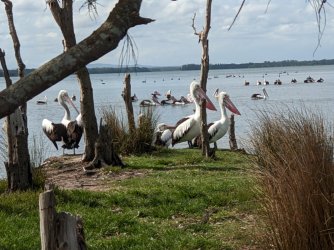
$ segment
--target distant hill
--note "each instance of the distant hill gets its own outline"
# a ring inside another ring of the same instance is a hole
[[[120,73],[146,72],[169,71],[173,71],[180,70],[184,71],[191,70],[200,70],[200,64],[188,64],[180,66],[162,66],[164,67],[156,66],[128,66],[120,67],[109,64],[89,64],[88,69],[90,74]],[[227,64],[210,64],[210,70],[223,69],[233,69],[252,68],[275,67],[301,66],[326,65],[334,65],[334,59],[322,59],[324,60],[301,61],[293,60],[275,61],[273,62],[267,61],[260,63],[255,63],[249,62],[250,63],[233,64],[235,63]],[[17,76],[17,70],[9,70],[10,76]],[[26,74],[28,74],[35,69],[26,69]],[[0,70],[0,77],[3,77],[3,72],[4,71]]]

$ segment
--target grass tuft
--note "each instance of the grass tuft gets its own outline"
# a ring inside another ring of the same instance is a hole
[[[253,126],[251,142],[257,168],[256,175],[260,188],[258,193],[263,205],[268,231],[267,238],[268,244],[273,244],[276,249],[333,249],[334,245],[334,175],[333,152],[333,130],[324,120],[321,115],[306,109],[284,109],[280,111],[264,112],[258,114],[259,122]]]
[[[153,113],[152,109],[145,109],[145,112],[141,114],[137,126],[134,131],[130,131],[127,124],[124,120],[122,115],[118,115],[113,108],[109,107],[110,108],[102,108],[102,115],[103,119],[106,123],[111,129],[113,138],[111,138],[116,150],[120,153],[125,155],[129,155],[133,154],[138,155],[143,153],[147,153],[151,152],[155,149],[152,145],[152,140],[154,132],[157,122],[157,117]]]

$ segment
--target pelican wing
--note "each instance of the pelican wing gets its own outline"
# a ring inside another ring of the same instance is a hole
[[[218,125],[216,122],[215,123],[211,123],[208,125],[208,129],[209,141],[217,134],[219,130]]]
[[[189,118],[191,118],[191,116],[187,117],[186,117],[177,122],[177,126],[175,130],[173,131],[172,140],[172,145],[174,145],[179,142],[181,142],[181,139],[188,133],[192,126],[194,122],[194,120]]]
[[[67,149],[79,148],[79,143],[81,139],[83,131],[82,127],[78,125],[79,124],[75,121],[72,121],[68,124],[67,129],[68,143],[66,143],[63,147]]]
[[[42,123],[42,127],[43,131],[46,135],[49,138],[56,148],[58,151],[58,145],[57,147],[56,141],[62,141],[67,142],[68,140],[68,138],[66,128],[63,124],[59,123],[54,123],[46,119],[44,119]]]

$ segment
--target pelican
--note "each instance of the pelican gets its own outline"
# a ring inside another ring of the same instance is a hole
[[[217,111],[214,105],[209,98],[201,88],[199,84],[194,80],[190,85],[190,93],[193,100],[194,98],[195,108],[195,113],[184,118],[178,121],[172,134],[172,147],[177,143],[186,141],[190,141],[194,138],[200,134],[200,125],[201,121],[200,118],[200,104],[202,99],[206,99],[206,108]]]
[[[225,92],[221,91],[223,92],[218,93],[220,89],[217,89],[214,95],[217,99],[221,110],[221,119],[212,123],[207,126],[209,126],[208,131],[209,139],[209,143],[214,143],[221,138],[226,134],[229,128],[230,124],[230,118],[228,117],[226,108],[230,110],[233,114],[241,115],[239,111],[230,99],[229,95]]]
[[[43,100],[37,100],[37,102],[36,103],[40,105],[45,104],[47,104],[47,95],[46,97],[45,95]]]
[[[162,95],[157,91],[155,91],[150,95],[152,95],[151,100],[147,100],[147,99],[140,102],[140,106],[152,106],[161,105],[161,104],[158,99],[158,96]]]
[[[154,132],[154,135],[152,145],[169,147],[172,141],[172,134],[175,128],[174,126],[171,126],[164,123],[159,123],[161,124],[158,124]]]
[[[262,88],[262,90],[264,94],[265,95],[262,95],[258,93],[253,94],[251,97],[252,100],[266,99],[270,97],[269,96],[265,88]]]
[[[82,134],[83,130],[83,126],[81,118],[81,114],[78,115],[76,119],[72,121],[71,118],[69,109],[66,102],[72,105],[77,112],[79,112],[71,100],[66,90],[61,90],[58,95],[58,100],[59,104],[63,107],[65,111],[64,116],[61,121],[61,123],[54,123],[47,119],[43,119],[42,123],[42,127],[45,134],[49,138],[58,151],[57,141],[63,141],[62,149],[74,149],[74,155],[75,153],[75,148],[79,148],[79,144]]]

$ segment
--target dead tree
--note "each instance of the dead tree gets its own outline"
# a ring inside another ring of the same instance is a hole
[[[76,72],[81,91],[80,106],[84,128],[84,135],[85,147],[83,159],[85,161],[91,161],[94,157],[94,149],[95,141],[98,135],[98,131],[96,118],[94,106],[93,90],[89,73],[87,68],[85,66],[81,68]],[[58,0],[47,0],[47,3],[56,22],[60,28],[64,38],[63,43],[64,51],[68,50],[76,44],[76,39],[74,30],[73,19],[73,0],[62,0],[62,7],[60,7]]]
[[[128,121],[130,134],[131,132],[132,134],[135,130],[135,122],[133,109],[131,91],[131,81],[130,74],[126,74],[123,82],[124,88],[122,94],[122,96],[124,100],[126,108]]]
[[[7,119],[8,150],[8,162],[5,164],[7,173],[8,187],[8,191],[25,190],[32,186],[32,174],[28,144],[28,136],[27,105],[25,101],[14,113],[11,117]],[[20,52],[20,42],[15,28],[12,7],[12,2],[8,0],[0,0],[5,4],[5,8],[9,27],[9,32],[12,38],[15,53],[15,57],[18,65],[18,74],[21,79],[24,77],[25,64],[23,63]],[[9,88],[12,84],[8,74],[4,56],[4,53],[1,52],[1,62],[4,73],[6,70],[6,87]]]
[[[206,5],[206,13],[205,24],[204,28],[201,32],[197,32],[194,23],[196,15],[194,15],[193,20],[192,26],[194,30],[194,34],[197,35],[201,44],[202,48],[201,68],[200,81],[201,88],[206,92],[206,90],[209,68],[209,45],[208,36],[210,28],[211,18],[211,8],[212,0],[207,0]],[[207,157],[212,156],[213,152],[210,148],[207,129],[207,121],[206,104],[203,100],[201,107],[201,127],[202,149],[202,154]]]
[[[235,125],[234,116],[232,113],[230,119],[229,137],[229,142],[230,148],[233,152],[234,151],[238,150],[237,141],[235,135]]]

